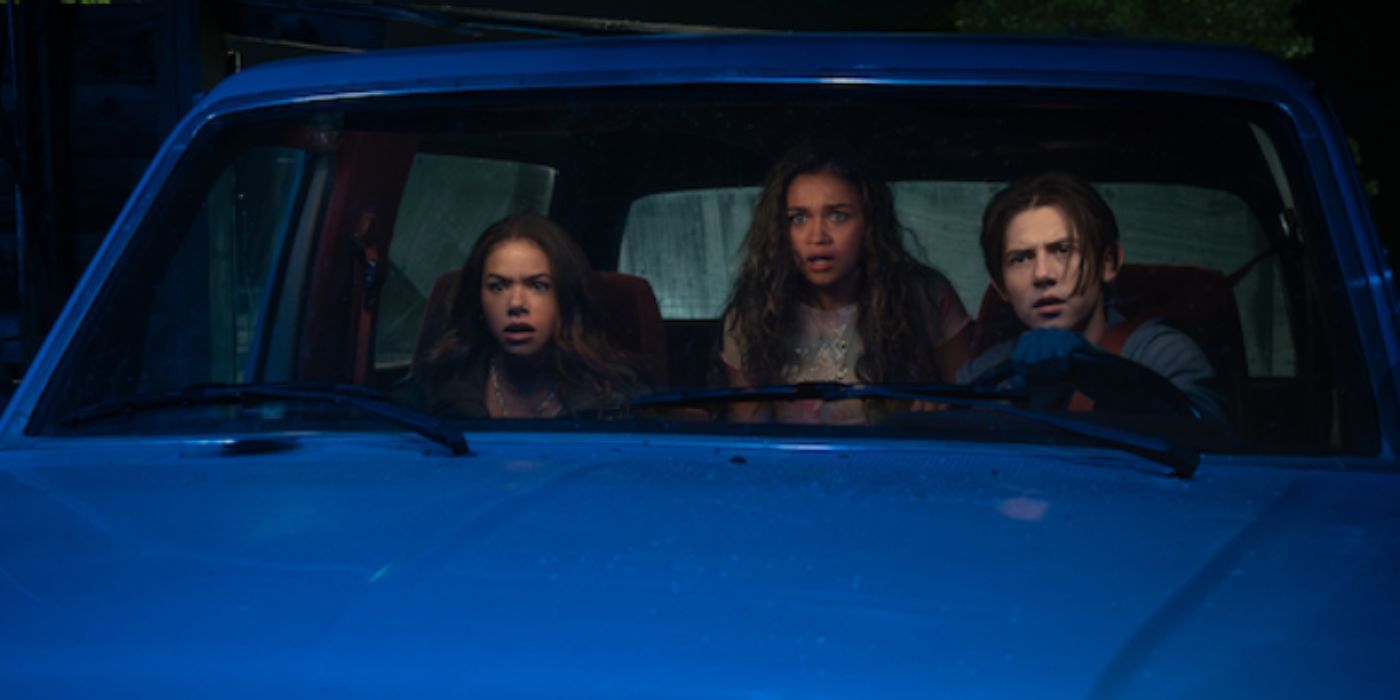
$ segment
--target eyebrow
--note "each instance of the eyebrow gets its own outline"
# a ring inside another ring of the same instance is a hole
[[[547,272],[543,272],[525,276],[521,279],[525,281],[552,280],[551,274]],[[486,272],[484,278],[505,281],[511,281],[516,278],[492,272]]]
[[[833,210],[844,209],[859,210],[859,204],[852,202],[837,202],[839,203],[827,204],[816,207],[812,207],[804,205],[791,205],[786,207],[785,212],[808,211],[814,208],[825,210]]]
[[[1003,254],[1004,256],[1018,253],[1033,252],[1041,248],[1066,244],[1073,246],[1076,242],[1072,236],[1066,236],[1061,238],[1046,242],[1042,244],[1017,248],[1005,247]]]

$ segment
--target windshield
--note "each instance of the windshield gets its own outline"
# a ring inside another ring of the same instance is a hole
[[[387,402],[478,427],[554,430],[775,430],[1036,439],[1032,425],[956,403],[949,388],[975,385],[999,402],[1172,433],[1218,450],[1369,451],[1375,446],[1375,421],[1355,344],[1286,117],[1267,105],[1175,95],[831,85],[752,89],[709,87],[367,98],[234,115],[203,128],[151,209],[40,405],[37,432],[130,433],[210,430],[386,429],[374,421],[344,421],[343,408],[296,406],[251,411],[220,404],[125,414],[116,420],[64,421],[85,408],[207,384],[316,383],[364,387]],[[819,397],[706,395],[707,390],[813,384],[848,386],[902,385],[919,391]]]

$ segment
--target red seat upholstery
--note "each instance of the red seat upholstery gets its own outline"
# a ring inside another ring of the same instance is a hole
[[[594,272],[589,281],[604,332],[616,347],[631,354],[640,365],[633,368],[652,388],[659,389],[667,386],[668,374],[665,330],[655,295],[649,282],[642,277],[616,272]],[[415,366],[419,365],[427,351],[447,330],[450,322],[450,305],[457,291],[458,271],[453,271],[439,277],[430,294],[420,326],[413,362]]]
[[[653,289],[645,278],[620,272],[594,272],[591,281],[599,314],[608,338],[620,348],[632,354],[643,365],[634,369],[654,389],[665,389],[669,382],[669,374],[665,327]]]
[[[1219,271],[1195,266],[1125,264],[1111,286],[1111,302],[1126,319],[1154,318],[1189,335],[1203,350],[1219,377],[1237,430],[1245,432],[1241,422],[1247,367],[1240,319],[1230,279]],[[974,353],[1015,337],[1026,328],[990,285],[982,299],[973,341]]]
[[[457,289],[458,271],[451,271],[442,275],[436,280],[427,300],[423,316],[421,321],[411,365],[416,369],[421,367],[430,349],[447,331],[450,325],[450,308]]]

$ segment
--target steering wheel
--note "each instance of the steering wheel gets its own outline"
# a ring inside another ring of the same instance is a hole
[[[1093,399],[1095,411],[1173,416],[1200,420],[1201,416],[1181,390],[1164,377],[1136,363],[1106,352],[1074,352],[1069,355],[1070,360],[1065,382],[1046,385],[1027,384],[1028,402],[1032,407],[1047,409],[1062,408],[1067,388],[1072,388]],[[1017,375],[1013,361],[1009,358],[983,372],[972,381],[973,387],[996,388]]]

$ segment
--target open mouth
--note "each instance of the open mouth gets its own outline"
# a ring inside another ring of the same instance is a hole
[[[1057,297],[1042,297],[1033,304],[1033,309],[1036,314],[1043,318],[1054,318],[1061,314],[1065,309],[1065,300]]]
[[[518,344],[528,342],[535,332],[533,325],[522,323],[513,323],[506,326],[502,331],[503,341],[509,344]]]
[[[807,267],[810,271],[817,272],[823,272],[830,271],[834,266],[834,257],[829,255],[815,255],[806,258]]]

